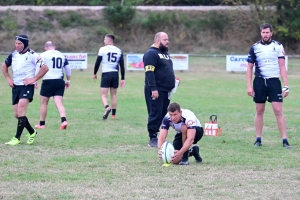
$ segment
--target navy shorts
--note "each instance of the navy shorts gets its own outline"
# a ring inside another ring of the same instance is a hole
[[[106,73],[102,73],[101,78],[101,82],[100,87],[103,88],[118,88],[119,82],[119,77],[118,72],[104,72]]]
[[[34,94],[34,85],[26,85],[28,86],[23,85],[19,86],[20,85],[14,85],[14,87],[12,89],[12,105],[18,104],[19,100],[25,98],[25,99],[29,99],[29,102],[32,102]]]
[[[282,93],[281,83],[279,78],[267,78],[255,77],[253,81],[253,86],[254,94],[253,101],[256,103],[265,103],[267,99],[268,101],[269,102],[283,102]]]
[[[179,132],[177,132],[174,139],[173,144],[173,145],[175,149],[175,150],[179,150],[181,149],[183,145],[182,140],[182,134]],[[196,127],[196,132],[193,144],[195,144],[202,138],[203,134],[203,128],[201,127]]]
[[[40,95],[46,97],[58,96],[62,96],[64,95],[65,87],[65,81],[62,79],[49,79],[47,80],[43,80],[41,87]]]

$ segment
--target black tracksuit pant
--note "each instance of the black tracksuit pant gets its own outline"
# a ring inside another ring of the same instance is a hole
[[[145,91],[145,98],[147,106],[148,114],[148,121],[147,128],[149,133],[149,137],[152,138],[157,138],[157,134],[161,125],[163,117],[167,114],[167,109],[169,105],[170,101],[170,92],[158,90],[159,95],[159,99],[152,99],[151,95],[152,95],[151,89],[149,87],[145,86],[144,93]]]

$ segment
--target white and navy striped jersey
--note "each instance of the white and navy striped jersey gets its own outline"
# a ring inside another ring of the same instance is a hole
[[[48,67],[49,69],[49,71],[44,75],[43,80],[56,79],[63,79],[64,77],[64,71],[63,71],[65,68],[67,76],[71,76],[71,70],[67,59],[60,51],[54,50],[48,50],[42,53],[41,53],[40,57]],[[39,71],[35,72],[38,73],[38,72]]]
[[[161,129],[164,129],[169,130],[169,127],[171,127],[177,131],[178,133],[179,131],[180,133],[182,124],[186,124],[187,128],[190,129],[194,129],[197,127],[202,127],[200,122],[199,120],[193,112],[187,109],[181,109],[182,111],[182,116],[180,121],[176,123],[173,123],[170,117],[169,113],[166,114],[162,121]]]
[[[32,78],[35,76],[36,66],[36,65],[38,54],[33,51],[34,50],[28,49],[25,53],[21,54],[19,52],[15,51],[13,52],[6,58],[5,63],[7,67],[12,67],[13,81],[15,85],[24,85],[23,81],[28,78]]]
[[[117,47],[112,45],[107,45],[105,46],[100,48],[98,53],[99,54],[97,55],[102,57],[102,73],[109,72],[118,72],[119,70],[118,66],[121,56],[123,59],[123,54],[121,50]]]
[[[285,58],[285,55],[283,46],[279,42],[272,40],[268,43],[264,43],[261,41],[258,42],[253,45],[252,46],[249,52],[247,62],[255,64],[255,76],[261,77],[264,78],[273,78],[271,77],[279,78],[280,76],[280,69],[278,61],[279,58]]]

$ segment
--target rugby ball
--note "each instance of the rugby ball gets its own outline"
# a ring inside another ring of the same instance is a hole
[[[161,147],[161,151],[162,159],[165,164],[167,164],[171,163],[171,159],[174,154],[174,149],[175,151],[173,144],[169,142],[164,142],[162,146]]]

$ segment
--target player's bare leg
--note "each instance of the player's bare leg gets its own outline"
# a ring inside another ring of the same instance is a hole
[[[111,101],[112,105],[112,118],[114,118],[115,120],[116,116],[117,102],[117,88],[110,88]]]
[[[104,121],[106,119],[107,119],[108,116],[111,111],[111,109],[109,105],[107,95],[108,97],[108,92],[109,88],[102,88],[101,86],[100,90],[101,98],[103,104],[105,108],[105,112],[103,116]]]

